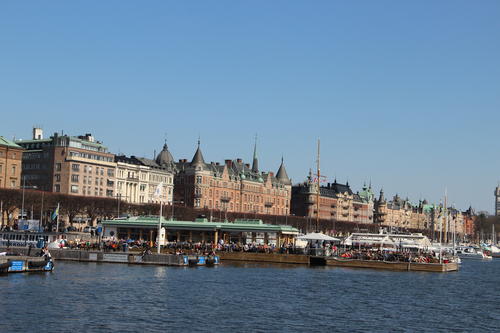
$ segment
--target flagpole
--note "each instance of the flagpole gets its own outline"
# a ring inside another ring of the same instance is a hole
[[[59,202],[57,208],[56,213],[57,211],[56,220],[56,232],[59,232],[59,204],[60,206]]]
[[[158,240],[157,249],[157,253],[160,254],[161,250],[161,244],[160,246],[161,236],[160,238],[161,232],[161,228],[162,210],[162,201],[160,198],[160,211],[158,223]]]

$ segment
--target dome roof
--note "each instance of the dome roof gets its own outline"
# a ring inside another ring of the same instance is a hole
[[[174,161],[173,157],[169,151],[168,148],[167,144],[165,143],[161,152],[157,155],[156,160],[155,160],[158,165],[163,166],[169,165],[173,163],[174,163]]]

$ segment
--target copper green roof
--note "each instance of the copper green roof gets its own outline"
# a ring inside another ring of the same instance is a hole
[[[0,146],[6,146],[10,148],[23,149],[22,147],[18,145],[14,142],[9,140],[2,136],[0,136]]]
[[[205,219],[199,219],[196,221],[185,221],[169,220],[162,218],[162,227],[169,229],[200,230],[211,231],[215,230],[251,232],[281,232],[293,234],[298,234],[298,229],[290,226],[265,224],[260,220],[237,220],[233,222],[226,221],[224,222],[210,222]],[[138,216],[136,217],[130,217],[126,219],[105,220],[101,223],[106,226],[131,227],[158,227],[158,216]]]

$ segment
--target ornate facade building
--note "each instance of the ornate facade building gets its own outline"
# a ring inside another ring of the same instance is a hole
[[[374,196],[371,187],[364,186],[362,192],[354,193],[350,188],[348,183],[344,184],[337,183],[335,179],[334,183],[329,183],[325,186],[320,186],[319,209],[319,215],[320,219],[368,224],[366,223],[373,223]],[[300,216],[317,217],[317,183],[313,181],[311,171],[306,181],[292,187],[292,199],[291,208],[293,214]]]
[[[23,148],[15,143],[1,136],[0,137],[0,188],[8,188],[17,189],[21,187],[21,171]]]
[[[115,160],[117,164],[116,175],[116,193],[119,199],[128,202],[136,204],[147,203],[158,203],[171,204],[173,200],[173,183],[175,168],[171,155],[165,157],[164,151],[169,154],[167,145],[165,144],[163,149],[155,160],[144,158],[120,156],[116,156]],[[155,197],[155,191],[161,183],[161,193]]]
[[[226,160],[224,164],[205,162],[199,143],[191,162],[183,159],[176,163],[176,172],[174,190],[174,200],[195,208],[203,208],[219,210],[229,212],[240,212],[258,214],[285,215],[290,214],[291,182],[287,174],[283,161],[283,159],[277,173],[260,171],[255,146],[252,166],[243,163],[242,159]]]
[[[75,137],[56,133],[48,139],[44,139],[41,129],[34,128],[32,140],[19,140],[15,143],[24,148],[22,166],[22,175],[26,180],[26,186],[31,186],[41,190],[73,195],[79,195],[101,197],[114,197],[115,183],[115,173],[116,165],[113,154],[109,153],[107,147],[100,142],[95,140],[91,133]]]

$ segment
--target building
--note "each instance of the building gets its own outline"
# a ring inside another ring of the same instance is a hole
[[[198,147],[191,161],[182,158],[176,165],[176,175],[174,181],[174,198],[176,202],[181,202],[190,207],[212,209],[230,212],[240,212],[258,214],[287,215],[290,210],[291,186],[284,164],[283,159],[277,173],[259,171],[257,152],[255,146],[252,166],[244,163],[242,159],[226,160],[224,164],[214,163],[206,163],[202,154],[199,141]]]
[[[12,141],[0,136],[0,188],[13,188],[17,189],[21,187],[21,171],[23,148]]]
[[[175,170],[175,164],[166,144],[165,144],[162,150],[155,160],[144,158],[120,156],[115,156],[116,168],[116,194],[120,199],[134,204],[151,203],[159,203],[160,201],[165,204],[171,204],[173,200],[173,182]],[[161,190],[159,194],[155,195],[156,190],[161,183]]]
[[[494,193],[495,197],[495,216],[500,216],[500,185],[498,186],[497,186]]]
[[[65,194],[101,197],[115,197],[115,173],[116,165],[113,154],[109,153],[107,148],[100,142],[95,140],[91,133],[80,136],[72,136],[55,133],[49,139],[44,139],[42,129],[34,128],[32,140],[19,140],[15,143],[24,148],[22,164],[22,175],[26,181],[26,185],[35,187],[42,190]]]
[[[226,221],[222,222],[211,222],[204,218],[197,219],[194,221],[187,221],[167,220],[162,218],[161,225],[165,230],[165,239],[163,243],[170,242],[203,242],[217,244],[222,240],[226,244],[233,242],[243,244],[248,244],[253,243],[280,246],[287,244],[293,243],[295,236],[298,235],[298,229],[291,226],[265,224],[260,220],[254,220],[242,219],[231,222]],[[146,217],[138,216],[125,219],[107,220],[101,222],[104,228],[103,236],[107,238],[141,240],[153,242],[157,240],[159,217]]]
[[[360,223],[364,224],[373,223],[374,196],[371,187],[363,186],[362,192],[354,193],[351,189],[348,183],[342,184],[335,182],[320,187],[319,215],[320,219],[329,220]],[[291,213],[295,215],[300,216],[317,217],[317,184],[313,179],[311,171],[306,181],[300,184],[294,185],[292,188]]]

